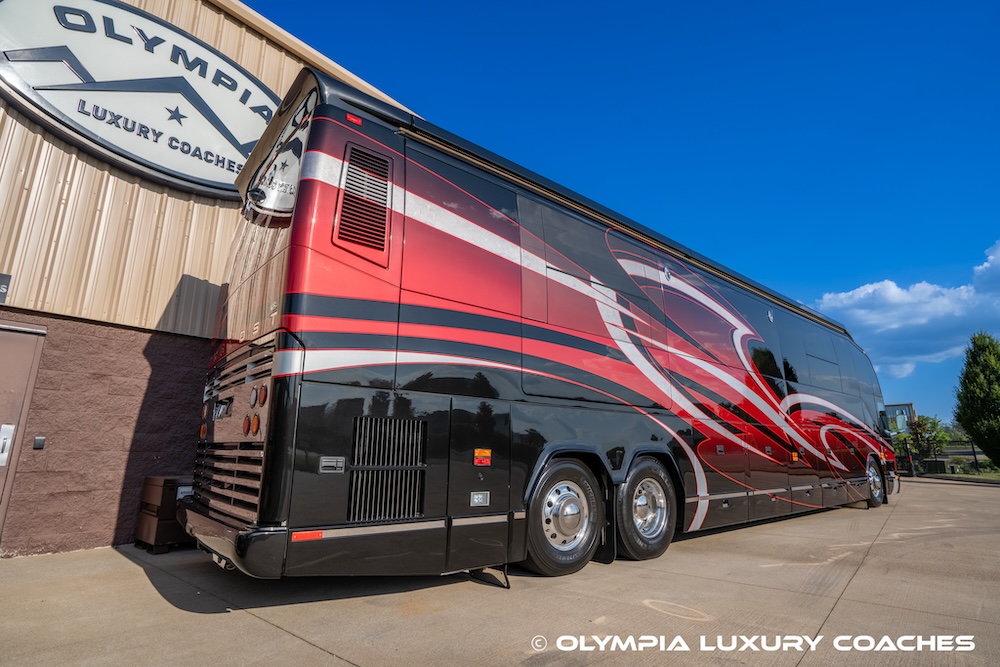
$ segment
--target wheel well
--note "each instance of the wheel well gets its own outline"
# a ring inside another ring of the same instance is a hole
[[[869,460],[874,461],[879,472],[882,478],[884,486],[886,482],[886,477],[885,468],[879,456],[873,454],[869,454]]]
[[[606,500],[610,495],[611,481],[606,469],[599,456],[592,452],[580,451],[560,451],[552,456],[549,460],[549,462],[566,459],[575,459],[579,461],[588,468],[597,480]]]

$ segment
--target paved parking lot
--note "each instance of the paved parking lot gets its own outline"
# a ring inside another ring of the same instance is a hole
[[[713,665],[996,665],[1000,657],[1000,486],[904,479],[903,494],[876,511],[848,508],[677,540],[657,561],[591,564],[575,575],[550,580],[513,569],[509,591],[458,575],[439,577],[324,579],[261,581],[217,568],[205,554],[190,549],[154,556],[132,547],[0,560],[0,665],[363,665],[625,665],[648,664]],[[936,650],[974,645],[970,651]]]

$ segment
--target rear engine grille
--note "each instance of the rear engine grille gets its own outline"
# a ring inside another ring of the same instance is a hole
[[[355,419],[352,462],[351,466],[349,520],[353,522],[370,522],[415,519],[423,516],[423,492],[426,461],[427,422],[422,420],[361,417]]]
[[[259,380],[265,380],[270,377],[273,365],[274,345],[260,346],[251,344],[241,353],[227,361],[224,367],[215,371],[210,376],[205,396],[206,400],[215,399],[231,390],[236,390],[242,385],[250,384]]]
[[[203,443],[198,447],[194,476],[194,494],[196,499],[208,507],[216,518],[234,527],[240,528],[257,522],[263,463],[263,445],[259,443],[237,443],[233,444]]]
[[[213,429],[219,441],[199,442],[194,469],[193,494],[203,513],[231,527],[241,530],[258,523],[266,435],[261,436],[254,441],[241,441],[242,410],[227,408],[218,415]],[[210,407],[217,405],[246,405],[252,388],[267,385],[272,372],[274,345],[251,345],[233,355],[210,375],[204,398]],[[267,416],[261,408],[261,432],[266,434]]]

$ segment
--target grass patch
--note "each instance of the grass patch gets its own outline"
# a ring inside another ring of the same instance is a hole
[[[983,472],[976,474],[937,474],[936,477],[945,477],[953,479],[970,479],[974,480],[978,479],[983,480],[989,480],[1000,481],[1000,471],[991,471],[987,472]]]

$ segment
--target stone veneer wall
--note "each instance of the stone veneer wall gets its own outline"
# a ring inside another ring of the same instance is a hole
[[[0,556],[57,552],[133,542],[142,483],[148,475],[190,475],[193,468],[204,380],[211,351],[208,340],[34,313],[0,307],[0,318],[41,325],[47,329],[16,474],[6,520],[0,540]],[[33,450],[30,444],[36,436],[46,436],[45,449]]]

